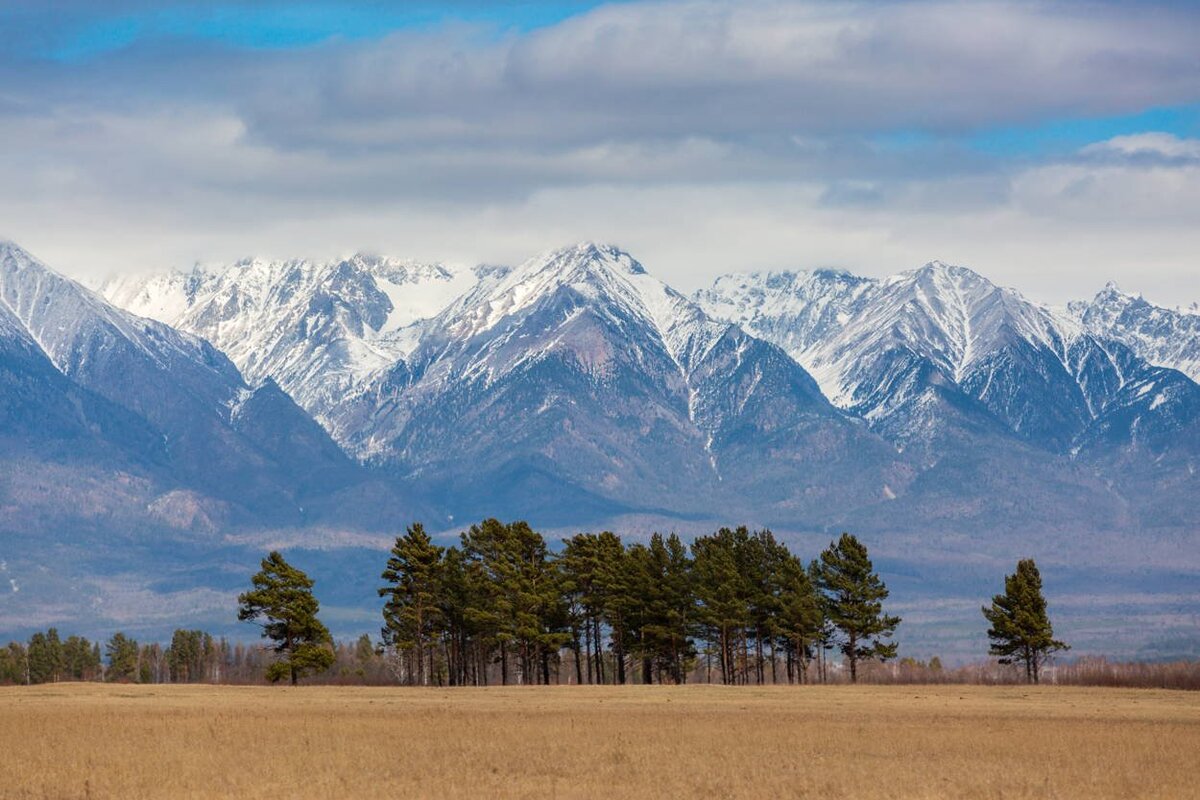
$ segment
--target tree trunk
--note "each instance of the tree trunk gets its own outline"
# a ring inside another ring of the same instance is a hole
[[[584,643],[587,655],[586,658],[587,684],[593,684],[593,663],[592,640],[592,621],[589,619],[585,619],[585,641]]]
[[[572,648],[575,662],[576,684],[583,684],[582,665],[580,659],[580,641],[578,629],[576,626],[572,631],[573,635]]]
[[[593,639],[595,650],[597,683],[602,684],[606,683],[605,673],[603,659],[603,645],[599,617],[593,620],[594,628],[594,639]]]
[[[500,642],[501,660],[501,670],[502,686],[506,686],[508,683],[508,664],[506,644],[503,640]]]

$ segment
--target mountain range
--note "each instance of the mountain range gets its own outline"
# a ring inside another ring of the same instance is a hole
[[[688,297],[653,277],[634,257],[614,247],[586,243],[539,255],[515,267],[459,267],[360,255],[328,262],[244,260],[223,268],[118,278],[88,289],[56,273],[11,243],[0,246],[0,369],[5,479],[0,486],[0,560],[27,585],[52,560],[83,545],[101,553],[109,566],[75,573],[103,607],[120,572],[148,599],[165,593],[138,565],[154,563],[215,603],[240,574],[229,562],[270,541],[305,549],[345,572],[377,556],[381,541],[414,518],[446,531],[484,515],[526,519],[553,532],[604,527],[637,534],[657,528],[692,532],[739,521],[769,526],[815,548],[843,528],[870,540],[924,646],[950,652],[982,638],[968,628],[974,594],[1022,554],[1036,554],[1076,597],[1081,620],[1096,620],[1086,600],[1098,577],[1108,581],[1099,608],[1151,581],[1175,606],[1195,615],[1200,523],[1200,312],[1164,309],[1109,285],[1091,300],[1051,309],[966,269],[937,262],[881,280],[830,270],[730,274]],[[1173,623],[1130,639],[1128,649],[1185,648]],[[339,590],[348,627],[373,591],[359,577]],[[0,606],[0,628],[31,622],[13,591]]]

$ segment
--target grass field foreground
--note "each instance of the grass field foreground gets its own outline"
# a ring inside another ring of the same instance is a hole
[[[0,795],[6,798],[409,797],[707,797],[920,798],[991,797],[1200,798],[1200,693],[1055,687],[906,686],[712,687],[547,687],[438,690],[312,687],[291,688],[63,684],[48,686],[0,688]]]

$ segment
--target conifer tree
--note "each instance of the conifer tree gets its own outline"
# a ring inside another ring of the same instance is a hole
[[[411,656],[410,677],[419,685],[427,685],[433,677],[433,645],[441,630],[442,610],[439,604],[443,566],[443,548],[434,545],[419,522],[408,528],[405,535],[397,538],[381,578],[389,584],[378,590],[380,596],[388,598],[383,610],[384,622],[382,633],[384,644]]]
[[[1020,664],[1024,666],[1027,682],[1038,683],[1040,676],[1040,668],[1052,653],[1070,648],[1065,643],[1054,639],[1039,571],[1033,559],[1019,560],[1015,574],[1005,576],[1005,593],[994,596],[991,607],[983,607],[982,611],[990,626],[988,636],[991,642],[989,653],[998,657],[1001,664]]]
[[[137,641],[128,637],[122,632],[116,632],[106,644],[105,653],[109,663],[105,676],[106,680],[113,682],[137,681],[140,677],[139,661],[140,649]]]
[[[743,642],[745,629],[751,618],[746,579],[739,567],[738,551],[740,542],[749,536],[744,527],[735,531],[724,527],[714,535],[696,538],[692,544],[694,583],[700,620],[706,629],[711,648],[717,653],[723,683],[734,684],[744,677],[744,670],[739,671],[739,645]]]
[[[487,685],[487,664],[490,652],[481,627],[472,615],[472,610],[477,604],[475,600],[476,583],[463,550],[457,547],[449,547],[446,552],[443,563],[439,608],[443,623],[443,641],[447,659],[450,685]]]
[[[692,564],[686,547],[678,536],[672,532],[662,543],[664,567],[662,577],[664,614],[660,620],[662,657],[668,664],[668,671],[673,682],[680,684],[686,682],[687,673],[695,659],[696,653],[692,637],[696,622]]]
[[[27,649],[29,681],[35,684],[60,681],[66,668],[62,644],[56,628],[50,628],[46,633],[38,632],[31,636]]]
[[[626,659],[630,643],[628,614],[630,610],[629,604],[623,600],[628,574],[627,551],[619,536],[609,531],[604,531],[597,535],[595,556],[597,562],[596,589],[603,620],[607,624],[614,671],[612,683],[625,684],[628,678]],[[598,635],[596,644],[602,669],[605,668],[602,644]],[[602,670],[600,682],[605,682],[605,674]]]
[[[239,595],[239,621],[250,621],[262,626],[262,636],[274,642],[270,647],[277,657],[267,668],[266,677],[274,683],[288,676],[294,686],[305,673],[326,671],[335,661],[330,632],[318,619],[319,604],[312,592],[314,582],[302,571],[288,563],[278,551],[274,551],[261,561],[261,570],[251,578],[254,589]]]
[[[28,683],[27,666],[27,651],[24,645],[18,642],[11,642],[4,648],[0,649],[0,684],[24,684]]]
[[[857,682],[857,665],[860,660],[874,658],[885,660],[895,656],[898,644],[883,641],[892,636],[901,618],[883,614],[882,603],[889,595],[885,584],[874,571],[866,548],[851,534],[843,533],[838,541],[821,553],[817,574],[820,588],[825,597],[826,613],[830,622],[842,637],[840,648],[848,660],[852,682]]]
[[[794,677],[802,683],[807,681],[809,663],[822,643],[825,621],[821,598],[802,562],[789,553],[779,566],[780,591],[779,602],[780,607],[776,630],[776,634],[783,640],[788,659],[789,681]]]
[[[77,680],[91,680],[98,674],[101,666],[98,653],[88,639],[73,635],[64,641],[62,649],[64,661],[64,670],[66,677]]]

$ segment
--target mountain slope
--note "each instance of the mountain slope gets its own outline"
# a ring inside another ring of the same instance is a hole
[[[1097,337],[1073,319],[1028,301],[1012,290],[1000,288],[968,269],[933,262],[917,270],[876,281],[833,272],[751,274],[724,278],[696,296],[702,305],[787,348],[791,354],[812,371],[834,403],[867,420],[895,441],[910,441],[919,434],[938,429],[946,419],[966,413],[975,425],[988,426],[987,415],[1021,440],[1055,453],[1067,453],[1130,381],[1138,380],[1150,366],[1121,344]],[[942,410],[907,421],[916,407],[928,408],[936,400]]]
[[[98,290],[112,302],[136,313],[147,315],[210,341],[226,354],[252,383],[270,378],[321,422],[345,393],[376,371],[389,367],[411,347],[411,325],[440,311],[451,300],[474,285],[487,270],[464,270],[360,254],[331,262],[243,260],[215,272],[200,271],[108,280]]]
[[[620,512],[710,513],[728,498],[778,505],[794,502],[798,486],[815,486],[802,505],[813,514],[820,498],[843,491],[833,468],[842,454],[853,452],[863,477],[844,489],[861,496],[865,480],[879,496],[895,452],[828,403],[813,380],[783,352],[729,324],[714,321],[683,296],[648,275],[639,263],[615,248],[588,243],[535,257],[500,279],[465,295],[428,323],[420,343],[405,360],[364,388],[330,421],[356,453],[443,485],[448,496],[473,496],[516,508],[533,499],[534,488],[561,483],[590,506]],[[774,448],[781,480],[765,480],[761,455]]]
[[[37,404],[49,410],[65,405],[79,410],[84,430],[105,431],[91,417],[101,414],[114,432],[107,442],[123,454],[122,462],[132,465],[166,494],[180,489],[227,521],[292,525],[305,523],[304,499],[311,491],[329,492],[363,480],[361,472],[295,404],[271,382],[253,389],[245,384],[235,366],[207,342],[111,306],[100,297],[56,273],[14,245],[0,245],[0,304],[8,327],[18,334],[9,338],[31,354],[20,370],[27,380],[40,375],[42,391]],[[73,430],[70,418],[60,414],[37,432],[42,440]]]
[[[1124,293],[1114,283],[1110,283],[1090,301],[1069,304],[1069,312],[1096,336],[1120,342],[1151,364],[1179,370],[1194,380],[1200,381],[1200,309],[1194,305],[1187,311],[1173,310],[1151,304],[1142,297]]]

